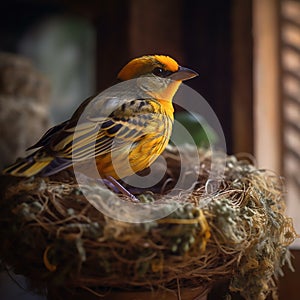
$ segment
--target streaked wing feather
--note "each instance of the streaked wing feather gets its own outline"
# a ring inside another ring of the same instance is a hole
[[[160,105],[155,99],[141,99],[125,98],[119,99],[115,96],[110,98],[106,96],[101,97],[101,94],[97,96],[89,98],[83,102],[73,115],[71,119],[53,127],[47,131],[37,143],[28,149],[43,148],[55,157],[67,160],[75,160],[79,161],[91,158],[98,155],[102,155],[125,148],[128,149],[129,145],[136,142],[143,137],[148,130],[151,130],[149,114],[155,114],[154,107]],[[95,110],[92,110],[91,114],[81,115],[90,103]],[[109,116],[105,114],[112,111]]]
[[[63,138],[57,139],[53,145],[53,150],[57,152],[59,156],[77,161],[81,161],[87,159],[92,158],[98,155],[102,155],[125,148],[141,139],[151,128],[149,125],[155,116],[151,104],[147,109],[146,113],[140,110],[133,111],[131,115],[126,115],[123,117],[125,109],[120,109],[116,111],[108,117],[100,122],[98,118],[89,121],[72,127],[70,125],[64,130],[66,134]],[[145,102],[145,100],[137,100]]]
[[[140,127],[140,130],[132,129],[125,123],[121,124],[117,121],[113,128],[112,126],[110,129],[117,127],[116,131],[112,134],[109,134],[106,129],[102,129],[98,132],[92,132],[87,136],[77,136],[63,151],[63,157],[67,157],[71,159],[79,161],[82,160],[92,158],[95,156],[102,155],[115,151],[120,150],[124,147],[129,147],[127,146],[139,140],[145,133],[145,127]],[[121,125],[120,127],[117,125]]]

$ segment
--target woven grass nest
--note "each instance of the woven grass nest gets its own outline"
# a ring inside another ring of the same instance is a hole
[[[230,279],[230,291],[238,292],[246,299],[265,299],[269,293],[276,299],[276,279],[282,272],[282,266],[290,261],[288,246],[296,237],[291,219],[284,215],[285,208],[283,196],[284,192],[281,179],[273,173],[255,168],[248,160],[238,159],[234,156],[225,156],[225,170],[218,192],[211,195],[206,195],[205,186],[211,162],[211,155],[209,151],[199,149],[200,165],[196,167],[189,157],[189,148],[184,149],[185,156],[179,160],[176,148],[169,147],[163,154],[167,162],[168,171],[160,185],[166,187],[166,182],[171,183],[175,181],[181,164],[187,172],[197,172],[198,182],[186,198],[184,190],[173,199],[180,202],[178,209],[162,219],[144,223],[130,223],[118,221],[104,215],[93,207],[85,198],[71,175],[67,172],[48,178],[15,179],[8,177],[1,178],[0,227],[1,240],[0,251],[2,263],[28,278],[33,287],[48,290],[52,287],[63,287],[77,292],[82,289],[98,295],[109,294],[110,290],[142,291],[173,290],[179,300],[180,290],[199,290],[198,294],[205,294],[218,280]],[[105,197],[106,193],[99,187],[87,187],[95,197]],[[157,195],[145,192],[143,198],[156,197]],[[181,299],[199,299],[193,296]]]

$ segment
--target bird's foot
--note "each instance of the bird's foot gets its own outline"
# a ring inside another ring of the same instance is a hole
[[[124,195],[128,196],[132,201],[132,202],[139,203],[140,203],[140,200],[137,198],[131,193],[115,179],[111,176],[108,176],[106,180],[105,178],[105,182],[109,181],[108,182],[107,185],[113,188],[114,192],[116,190]]]

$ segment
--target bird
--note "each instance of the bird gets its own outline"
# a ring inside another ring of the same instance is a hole
[[[84,166],[87,161],[94,160],[101,178],[109,180],[124,194],[131,195],[117,181],[149,167],[168,145],[171,134],[174,117],[173,98],[181,83],[199,75],[194,70],[181,66],[172,57],[165,55],[145,55],[133,59],[126,64],[117,75],[118,87],[89,98],[82,102],[70,119],[49,129],[36,144],[26,150],[34,150],[34,152],[25,157],[18,160],[3,171],[4,174],[18,177],[45,176],[53,175],[74,165]]]

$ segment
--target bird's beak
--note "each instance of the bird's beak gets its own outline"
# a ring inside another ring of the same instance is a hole
[[[184,81],[190,79],[199,75],[198,73],[188,68],[187,68],[180,66],[179,65],[178,71],[177,71],[169,76],[170,79],[178,81]]]

